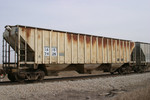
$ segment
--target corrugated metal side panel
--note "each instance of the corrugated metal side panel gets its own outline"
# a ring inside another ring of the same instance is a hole
[[[108,39],[108,63],[111,63],[112,61],[112,48],[111,39]]]
[[[146,53],[145,44],[140,44],[141,49],[140,52],[141,56],[143,55],[141,54],[145,53],[144,54],[145,58],[144,56],[145,60],[146,60]],[[144,62],[144,60],[142,56],[141,58],[141,64],[143,60]]]
[[[73,55],[72,53],[73,57],[73,63],[77,63],[78,60],[77,56],[78,58],[77,54],[78,56],[78,38],[77,40],[78,36],[79,35],[73,34],[73,49],[72,47]]]
[[[146,44],[144,45],[145,49],[146,62],[148,62],[148,45]]]
[[[43,39],[44,43],[44,47],[49,47],[50,39],[50,38],[49,34],[50,36],[49,31],[43,31],[43,35],[44,41]],[[44,63],[49,63],[50,57],[49,56],[45,56],[44,59]],[[44,55],[45,55],[45,54],[44,53]]]
[[[20,33],[22,34],[20,34],[23,39],[26,40],[26,41],[30,47],[34,50],[34,41],[33,43],[34,40],[35,30],[30,28],[27,28],[23,27],[25,28],[20,28]]]
[[[143,54],[144,52],[146,62],[150,62],[150,44],[147,44],[141,43],[141,46],[140,44],[142,51],[141,49],[141,53],[143,50]]]
[[[127,43],[128,42],[124,41],[124,62],[127,62]]]
[[[91,63],[96,63],[97,61],[97,53],[96,50],[97,52],[96,47],[97,49],[96,42],[96,37],[92,37],[92,56],[91,61],[92,59]]]
[[[124,61],[123,62],[124,58],[124,52],[123,45],[124,41],[120,41],[120,54],[121,60],[120,58],[121,62],[122,64]]]
[[[85,58],[86,62],[85,60],[86,63],[91,63],[90,59],[91,61],[91,41],[90,43],[91,39],[90,41],[91,38],[88,34],[86,37],[86,45],[85,43],[86,47],[85,45],[86,49],[85,51],[86,51],[85,55],[86,53],[86,60]]]
[[[130,42],[130,60],[131,62],[131,58],[132,56],[132,61],[136,61],[136,53],[135,42]]]
[[[107,50],[107,38],[103,38],[103,63],[107,63],[107,53],[108,55]]]
[[[127,40],[127,63],[130,59],[130,56],[129,51],[130,53],[129,48],[129,42]]]
[[[150,63],[150,44],[144,43],[137,42],[139,43],[136,43],[140,45],[140,53],[141,63],[146,63],[144,62]]]
[[[150,62],[150,43],[148,46],[148,60],[149,58],[148,62]]]
[[[84,35],[79,35],[79,49],[78,54],[79,52],[78,59],[78,63],[84,63]]]
[[[52,51],[52,49],[55,49],[55,50],[53,50],[54,51],[56,50],[56,51],[58,51],[58,43],[57,42],[59,41],[57,39],[58,39],[58,35],[57,32],[53,32],[51,33],[51,51]],[[56,56],[54,56],[55,54],[51,53],[51,55],[52,57],[51,57],[51,63],[57,63],[57,60],[58,60],[57,57],[59,53],[56,54]],[[69,55],[70,53],[68,49],[67,50],[68,53],[67,53]],[[68,44],[68,48],[70,45]],[[71,56],[68,56],[68,58]],[[67,43],[69,43],[68,41]],[[52,55],[53,55],[53,56]]]
[[[112,57],[113,55],[112,59],[113,57],[112,62],[112,63],[116,63],[116,40],[113,39],[112,42],[113,40],[113,46],[112,53],[113,51]]]
[[[119,45],[120,41],[118,40],[116,40],[116,62],[119,63],[120,63],[120,43]]]
[[[147,62],[150,62],[150,61],[149,54],[150,56],[149,49],[149,44],[147,44]]]
[[[71,64],[71,63],[75,64],[79,63],[83,64],[84,63],[90,64],[88,63],[122,63],[130,61],[130,55],[134,47],[134,43],[135,42],[131,43],[128,41],[123,40],[113,39],[102,37],[91,36],[89,35],[77,34],[49,31],[50,30],[35,29],[20,27],[22,31],[20,32],[23,39],[27,41],[28,45],[34,50],[35,50],[35,58],[37,62],[37,63],[41,64],[42,63],[61,63],[59,64],[66,63]]]
[[[41,30],[37,30],[37,36],[38,34],[37,41],[37,61],[38,63],[42,63],[42,55],[43,57],[42,52],[43,52],[42,49],[43,48],[42,43],[43,43],[42,40],[42,31]]]
[[[71,43],[71,34],[66,34],[66,48],[65,55],[66,61],[64,62],[68,63],[71,63],[71,46],[72,48]]]
[[[149,47],[148,51],[149,49],[149,55],[148,53],[149,57],[149,63],[150,61],[150,45],[149,43]]]
[[[98,63],[102,63],[103,61],[103,54],[102,45],[103,41],[102,43],[103,39],[104,38],[100,37],[98,39]]]
[[[65,45],[64,47],[65,43],[65,33],[59,33],[59,41],[60,39],[59,44],[59,53],[58,51],[59,55],[58,53],[59,57],[59,63],[64,63],[65,57],[64,58],[65,53],[64,55],[65,51]]]
[[[146,46],[146,61],[149,62],[149,58],[148,53],[149,55],[148,48],[149,50],[148,45],[148,43]]]

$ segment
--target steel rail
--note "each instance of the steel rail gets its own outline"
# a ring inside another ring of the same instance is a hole
[[[55,78],[46,78],[42,81],[29,81],[27,80],[23,82],[16,82],[6,81],[0,82],[0,86],[16,85],[20,85],[31,84],[41,83],[52,82],[57,82],[66,81],[70,81],[85,80],[93,79],[102,78],[108,78],[122,76],[120,77],[133,75],[142,74],[149,73],[150,71],[148,71],[144,73],[132,73],[123,75],[117,74],[112,74],[114,75],[110,74],[107,74],[93,75],[80,76],[66,77],[61,77],[57,78],[59,77]]]

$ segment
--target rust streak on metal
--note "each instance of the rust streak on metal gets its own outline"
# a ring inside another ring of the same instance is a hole
[[[31,28],[26,28],[26,35],[27,39],[30,37],[31,33]]]
[[[134,42],[131,42],[130,49],[131,47],[131,51],[133,49],[135,45]]]
[[[22,30],[23,33],[25,30],[25,28],[24,27],[21,28]]]
[[[84,36],[83,35],[79,35],[79,39],[82,44],[84,41]]]
[[[127,47],[129,50],[129,40],[127,43]]]
[[[123,41],[122,40],[120,41],[121,49],[123,48]]]
[[[109,48],[111,48],[111,39],[109,39]]]
[[[40,33],[41,33],[41,30],[38,29],[37,32]],[[40,34],[38,34],[38,39],[40,39]]]
[[[113,47],[115,47],[115,40],[113,38]]]
[[[103,44],[104,48],[107,48],[107,38],[104,38],[103,40]]]
[[[124,48],[126,48],[126,41],[124,41]],[[126,53],[126,50],[125,51]]]
[[[102,45],[102,38],[98,38],[98,44],[100,48]]]
[[[119,40],[117,40],[117,45],[119,48]]]
[[[38,35],[38,39],[40,39],[40,35]]]
[[[88,34],[86,37],[86,44],[87,48],[90,48],[90,36]],[[88,54],[89,54],[89,53],[88,52]]]
[[[90,44],[90,36],[86,36],[86,43],[89,44]]]
[[[67,36],[68,42],[71,42],[71,34],[68,33]]]
[[[92,39],[92,45],[95,45],[96,43],[96,37],[93,36]]]
[[[77,42],[77,35],[75,34],[73,34],[73,41],[76,42]]]

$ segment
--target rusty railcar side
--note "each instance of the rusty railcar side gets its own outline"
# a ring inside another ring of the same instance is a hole
[[[114,71],[125,64],[127,64],[131,63],[131,54],[135,46],[135,43],[131,41],[127,40],[117,39],[104,37],[85,34],[76,33],[63,31],[47,29],[32,27],[18,25],[16,26],[10,26],[11,30],[8,31],[7,28],[4,33],[3,37],[7,44],[12,47],[15,52],[15,55],[17,55],[17,58],[15,58],[15,63],[11,63],[14,64],[16,69],[10,68],[14,71],[17,72],[23,70],[27,71],[31,71],[31,69],[36,70],[39,68],[47,73],[48,69],[51,73],[60,70],[67,70],[74,69],[80,73],[89,72],[91,73],[91,70],[101,70],[99,69],[105,70],[105,68],[109,71]],[[9,64],[8,60],[4,60],[4,67],[6,68],[11,67],[7,64]],[[3,53],[6,54],[7,52]]]
[[[126,40],[113,39],[111,38],[95,36],[82,34],[73,33],[65,32],[58,32],[54,30],[49,30],[39,29],[27,27],[19,27],[20,36],[22,37],[24,41],[26,41],[29,46],[35,53],[35,63],[40,64],[87,64],[106,63],[129,63],[130,61],[130,55],[134,47],[134,42]],[[48,48],[48,52],[46,51],[47,52],[43,51],[47,48]],[[54,48],[57,51],[53,51]],[[45,54],[48,53],[48,55]]]

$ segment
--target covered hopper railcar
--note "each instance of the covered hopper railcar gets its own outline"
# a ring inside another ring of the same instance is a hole
[[[131,71],[136,64],[135,53],[137,56],[135,46],[135,42],[129,41],[130,40],[125,40],[103,37],[90,35],[70,32],[55,30],[33,27],[17,25],[15,26],[5,26],[6,29],[3,35],[3,69],[8,73],[8,78],[12,81],[21,81],[26,79],[31,80],[42,80],[45,75],[57,75],[61,71],[68,71],[73,70],[81,74],[91,74],[95,71],[102,71],[114,73],[114,72],[125,73]],[[10,59],[12,58],[11,49],[14,51],[14,63]],[[133,53],[134,49],[135,52]]]
[[[134,48],[132,53],[131,56],[131,61],[135,62],[134,63],[133,71],[134,70],[136,72],[142,72],[146,70],[149,70],[150,64],[150,43],[136,42],[135,43],[135,48]]]

